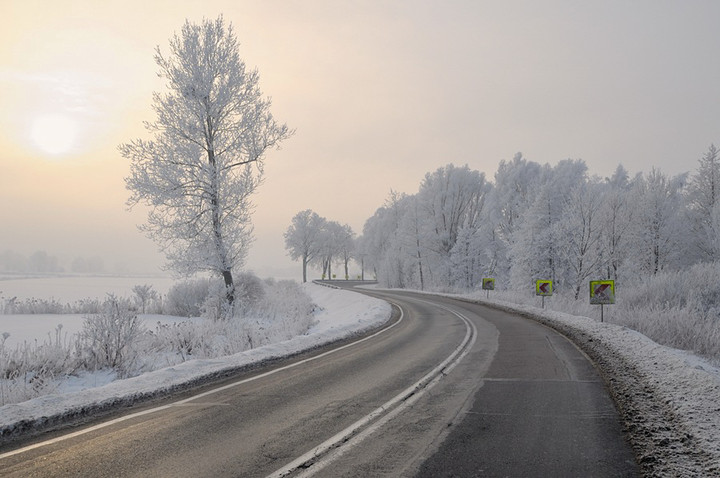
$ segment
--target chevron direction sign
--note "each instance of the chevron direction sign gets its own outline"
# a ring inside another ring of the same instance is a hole
[[[615,304],[615,295],[614,280],[601,280],[599,281],[590,281],[590,304],[596,304],[600,305],[607,304]]]
[[[553,284],[551,280],[536,280],[536,296],[553,296]]]
[[[483,278],[482,281],[482,289],[485,290],[494,290],[495,286],[495,279],[493,278]]]

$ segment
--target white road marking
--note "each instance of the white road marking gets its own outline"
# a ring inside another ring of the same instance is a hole
[[[377,336],[390,330],[403,320],[402,308],[400,318],[391,325],[363,338],[315,356],[245,379],[235,382],[168,404],[134,413],[105,422],[74,432],[11,451],[0,454],[0,460],[6,458],[60,442],[126,421],[173,407],[181,406],[185,405],[194,400],[206,397],[225,390],[272,375],[279,372],[290,369],[321,358],[369,340]]]
[[[446,375],[468,354],[477,339],[477,330],[474,324],[462,314],[445,306],[421,300],[421,301],[441,308],[460,318],[466,324],[466,334],[461,344],[440,364],[418,381],[375,410],[319,445],[268,476],[267,478],[283,478],[299,470],[297,477],[308,477],[312,476],[357,445],[389,421],[411,406],[433,387]]]

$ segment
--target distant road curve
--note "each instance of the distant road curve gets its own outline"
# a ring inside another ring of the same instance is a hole
[[[635,476],[635,461],[623,438],[619,420],[599,378],[585,357],[562,336],[531,321],[464,302],[409,293],[364,291],[394,303],[399,311],[390,328],[363,340],[289,359],[267,369],[245,372],[214,387],[203,389],[200,395],[187,394],[159,404],[152,410],[93,430],[0,458],[0,476],[365,476]]]

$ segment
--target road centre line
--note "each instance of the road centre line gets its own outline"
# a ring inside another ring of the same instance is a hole
[[[402,309],[398,307],[400,311],[400,318],[390,325],[370,335],[312,357],[251,377],[200,393],[178,401],[127,415],[77,431],[0,454],[0,460],[67,440],[129,420],[178,406],[183,406],[194,400],[208,396],[241,385],[302,365],[364,342],[390,330],[400,323],[403,319]]]
[[[268,476],[267,478],[283,478],[300,469],[299,477],[309,477],[318,472],[357,445],[389,421],[411,406],[433,387],[459,363],[471,350],[477,338],[477,330],[474,324],[462,314],[443,305],[417,299],[415,300],[443,309],[460,318],[466,324],[466,334],[460,345],[440,364],[418,381],[367,415],[319,445]],[[402,314],[402,309],[399,305],[393,304],[400,309]]]

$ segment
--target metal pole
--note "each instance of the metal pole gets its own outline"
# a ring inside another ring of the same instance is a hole
[[[604,320],[604,304],[601,304],[601,322],[605,321]]]

